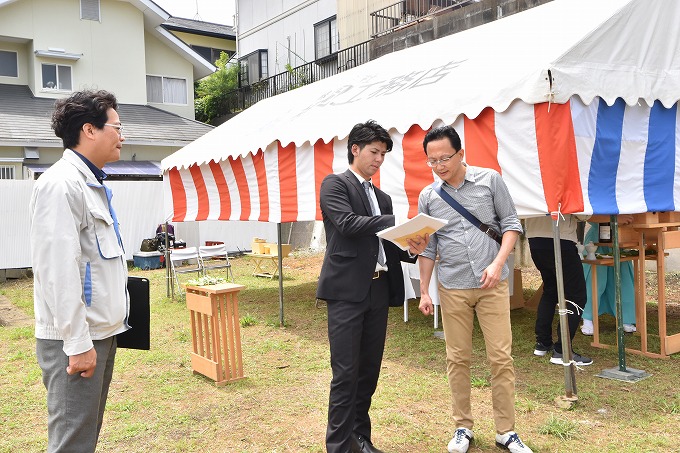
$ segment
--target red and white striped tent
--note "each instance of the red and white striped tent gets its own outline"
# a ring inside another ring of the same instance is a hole
[[[468,163],[500,170],[522,217],[556,211],[607,214],[680,209],[680,124],[677,113],[680,85],[680,5],[677,0],[556,0],[541,6],[466,31],[385,56],[335,76],[262,101],[163,160],[167,218],[176,221],[213,220],[254,220],[274,222],[321,220],[318,204],[320,182],[327,174],[347,169],[346,137],[354,124],[372,118],[389,130],[395,144],[374,182],[392,196],[397,218],[415,216],[419,191],[434,179],[421,148],[425,132],[435,125],[452,124],[462,137]]]

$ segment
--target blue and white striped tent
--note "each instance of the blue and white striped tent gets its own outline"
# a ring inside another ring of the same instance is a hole
[[[585,212],[601,214],[635,213],[665,211],[680,211],[680,120],[677,103],[667,109],[657,100],[652,107],[640,105],[627,105],[620,97],[610,107],[600,98],[587,105],[572,101],[572,114]]]

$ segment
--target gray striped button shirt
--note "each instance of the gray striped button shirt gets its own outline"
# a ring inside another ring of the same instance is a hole
[[[448,224],[432,235],[428,245],[422,256],[432,259],[439,255],[438,279],[446,289],[466,289],[479,288],[483,271],[488,267],[498,254],[500,245],[464,218],[434,191],[430,185],[421,190],[419,198],[419,211],[431,216],[449,220]],[[488,225],[501,235],[507,231],[517,231],[521,233],[522,229],[514,204],[508,190],[499,173],[494,170],[468,165],[463,184],[457,189],[446,183],[441,187],[482,222]],[[506,263],[502,271],[501,280],[506,279],[510,273]]]

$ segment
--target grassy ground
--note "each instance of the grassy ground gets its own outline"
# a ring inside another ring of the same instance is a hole
[[[284,260],[286,327],[278,326],[278,281],[252,277],[253,263],[246,257],[232,260],[237,282],[247,286],[238,299],[242,324],[242,339],[244,367],[247,378],[219,388],[208,379],[192,374],[189,356],[191,338],[188,312],[183,301],[166,298],[164,270],[130,272],[150,278],[152,285],[152,351],[119,350],[98,452],[323,452],[330,369],[326,330],[326,309],[315,307],[315,288],[321,257],[299,253]],[[677,431],[680,425],[679,354],[665,361],[627,354],[627,366],[648,371],[653,376],[634,384],[595,377],[604,369],[618,366],[617,349],[592,349],[589,338],[577,333],[574,349],[594,358],[595,364],[576,372],[579,403],[569,411],[556,408],[554,399],[564,394],[564,369],[532,355],[534,312],[525,308],[512,311],[517,400],[517,431],[535,452],[678,452]],[[373,443],[388,452],[444,452],[453,430],[450,408],[450,393],[446,377],[444,342],[433,335],[432,318],[421,316],[414,301],[410,304],[409,322],[404,324],[401,309],[391,309],[383,369],[371,412],[374,428]],[[32,327],[0,327],[0,452],[44,452],[46,444],[46,416],[45,393],[35,355]],[[495,452],[489,376],[481,333],[476,328],[472,374],[475,441],[470,452]],[[0,284],[0,293],[32,316],[32,280],[25,279]],[[525,295],[530,296],[540,283],[535,269],[523,272]],[[613,318],[602,316],[604,342],[614,342]],[[669,311],[669,332],[680,332],[680,312]],[[628,335],[625,341],[635,344],[640,338]]]

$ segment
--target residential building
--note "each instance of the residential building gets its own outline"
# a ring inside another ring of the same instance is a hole
[[[240,87],[232,103],[236,109],[246,108],[260,100],[336,74],[375,59],[379,56],[446,36],[551,1],[546,0],[296,0],[285,2],[278,0],[264,0],[257,2],[237,0],[237,16],[236,21],[238,54],[241,67]]]
[[[0,179],[31,179],[61,157],[63,145],[50,128],[50,116],[54,100],[84,88],[105,89],[117,95],[126,139],[121,154],[121,162],[105,169],[114,175],[119,174],[123,177],[160,177],[158,161],[209,131],[213,127],[194,121],[194,81],[215,72],[215,67],[198,52],[163,25],[171,20],[169,14],[150,0],[0,0]]]
[[[170,17],[162,26],[171,32],[177,37],[187,44],[196,52],[206,60],[214,64],[219,59],[222,52],[225,52],[230,58],[236,54],[236,35],[235,28],[232,26],[202,21],[200,20],[175,17]]]
[[[266,0],[255,2],[248,0],[237,0],[237,20],[238,54],[242,67],[243,85],[249,85],[279,73],[285,72],[287,66],[294,68],[330,55],[340,49],[336,24],[337,0],[313,0],[286,2],[278,0]]]

